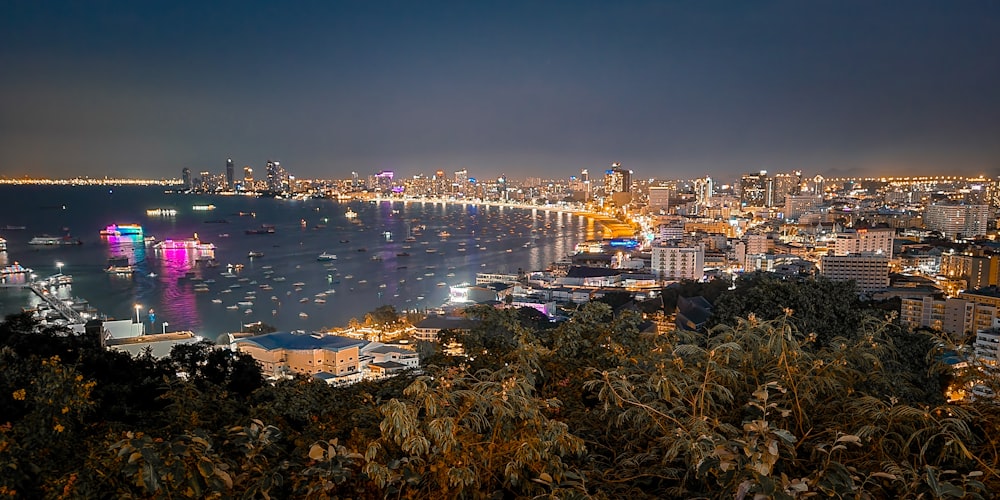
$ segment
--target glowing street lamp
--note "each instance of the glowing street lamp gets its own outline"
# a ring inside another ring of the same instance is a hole
[[[142,305],[140,304],[136,304],[134,305],[135,311],[135,322],[137,326],[137,332],[141,334],[142,323],[139,316]]]

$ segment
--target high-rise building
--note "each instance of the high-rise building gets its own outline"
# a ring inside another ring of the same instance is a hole
[[[458,194],[462,194],[466,189],[469,178],[467,169],[463,169],[455,172],[454,175],[454,181],[452,185],[452,192]]]
[[[232,158],[228,158],[226,164],[226,188],[232,190],[234,189],[234,185],[235,177],[234,179],[235,169]]]
[[[626,193],[630,192],[631,186],[631,171],[622,168],[620,162],[614,162],[609,170],[605,171],[605,194],[610,197],[617,193]]]
[[[970,238],[986,234],[990,209],[988,205],[958,205],[936,204],[927,207],[923,215],[926,228],[940,232],[947,238],[951,239],[960,238]]]
[[[823,202],[822,197],[814,194],[805,194],[801,195],[789,195],[785,197],[784,204],[785,208],[784,217],[786,219],[798,220],[804,214],[814,210],[821,206]]]
[[[853,280],[860,291],[866,293],[886,290],[889,285],[889,258],[885,255],[834,255],[830,254],[822,257],[820,261],[820,276],[836,281],[846,281]]]
[[[251,190],[255,190],[255,182],[252,168],[246,165],[243,169],[244,175],[243,177],[244,189]]]
[[[871,254],[884,255],[892,260],[893,254],[893,242],[895,234],[895,230],[891,228],[869,229],[863,228],[855,230],[848,230],[836,234],[836,238],[833,243],[832,248],[836,255],[863,254]]]
[[[784,204],[786,196],[799,194],[802,190],[802,186],[801,172],[795,171],[791,173],[778,173],[773,176],[771,184],[772,188],[772,193],[770,197],[770,204],[766,206],[780,206]]]
[[[708,176],[696,179],[695,178],[694,187],[696,198],[696,204],[700,207],[712,207],[712,197],[714,190],[714,183],[712,178]]]
[[[651,248],[651,266],[658,279],[665,280],[700,280],[704,274],[704,246],[680,246],[670,245]]]
[[[672,189],[666,186],[649,186],[648,207],[652,213],[666,212],[669,208],[669,200]]]
[[[289,187],[287,174],[280,164],[280,162],[274,161],[268,161],[266,165],[267,185],[267,190],[274,192],[287,192]]]
[[[764,207],[768,207],[772,205],[773,197],[773,186],[772,179],[769,178],[766,170],[762,170],[758,173],[754,174],[746,174],[742,176],[740,184],[740,203],[745,206]]]
[[[376,174],[373,177],[371,185],[376,190],[384,193],[388,193],[392,191],[394,172],[392,171],[381,171]]]
[[[183,184],[185,189],[189,190],[193,189],[193,179],[192,181],[191,170],[186,167],[182,169],[182,178]]]

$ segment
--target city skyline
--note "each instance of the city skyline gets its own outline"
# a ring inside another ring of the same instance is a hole
[[[0,176],[176,177],[181,169],[220,171],[228,158],[258,170],[271,158],[303,178],[347,178],[353,172],[395,171],[402,176],[461,170],[513,177],[563,178],[583,170],[601,171],[617,160],[643,178],[737,177],[746,172],[798,170],[830,176],[927,174],[1000,175],[1000,101],[992,90],[1000,79],[1000,63],[992,55],[1000,45],[1000,6],[987,2],[911,2],[901,6],[840,2],[687,5],[638,2],[511,3],[492,9],[465,3],[408,4],[396,2],[278,5],[251,2],[205,5],[184,2],[158,4],[45,2],[10,5],[0,20],[5,78],[0,79]]]

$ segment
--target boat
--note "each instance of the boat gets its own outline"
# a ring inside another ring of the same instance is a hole
[[[375,261],[381,261],[382,259],[382,257],[381,256],[376,254],[376,255],[371,256],[370,260]]]
[[[25,267],[15,262],[14,264],[5,266],[0,269],[0,276],[12,275],[19,274],[29,274],[34,271],[30,268]]]
[[[148,216],[177,216],[177,210],[169,208],[156,208],[154,209],[148,209],[146,212]]]
[[[127,257],[113,257],[108,259],[108,267],[105,268],[105,273],[123,275],[133,273],[134,267],[130,265]]]
[[[210,301],[214,304],[221,304],[223,301],[221,299],[215,298],[217,299],[213,299]]]
[[[30,245],[55,246],[53,245],[81,245],[82,241],[69,235],[58,237],[43,235],[34,237],[27,243]]]
[[[256,229],[249,229],[245,231],[245,234],[250,235],[275,234],[276,230],[274,225],[268,225],[266,224]]]
[[[396,254],[397,257],[407,257],[411,255],[407,252],[401,252]]]
[[[130,236],[137,235],[141,236],[143,233],[143,229],[141,225],[135,224],[112,224],[100,231],[100,235],[105,236]]]
[[[345,214],[345,216],[349,219],[353,219],[357,218],[358,214],[355,212],[350,208],[349,207]]]
[[[315,298],[314,301],[314,303],[321,304],[325,304],[326,302],[326,300],[322,298]]]
[[[251,307],[253,306],[253,302],[251,301],[240,301],[236,303],[238,306],[247,307]]]
[[[302,282],[296,282],[291,285],[294,287],[304,287],[306,283]]]
[[[26,226],[20,225],[7,225],[2,229],[7,230],[22,230],[26,229]]]
[[[194,205],[192,206],[192,210],[199,211],[208,211],[213,210],[217,207],[216,206],[212,204],[209,204],[205,205]]]
[[[227,308],[225,309],[230,310],[236,310],[240,307],[236,305],[230,305],[225,307]]]
[[[301,303],[305,303],[309,302],[309,299],[304,297],[302,298],[300,298],[299,301]]]
[[[248,258],[259,258],[264,256],[264,252],[254,251],[249,251],[248,254]]]
[[[438,236],[442,238],[446,238],[452,236],[450,235],[452,234],[445,230],[438,233]]]
[[[304,312],[300,312],[299,315],[299,317],[304,319],[308,318],[308,314]]]
[[[214,244],[201,242],[195,233],[194,238],[177,240],[167,239],[154,244],[154,249],[165,249],[170,250],[181,249],[203,251],[212,251],[216,248]]]
[[[5,238],[0,237],[0,252],[6,251],[7,247],[7,242]]]
[[[336,254],[332,254],[325,252],[323,252],[317,257],[317,261],[329,261],[336,260],[337,258]]]
[[[429,248],[424,251],[427,253],[435,253],[438,251],[434,248]]]

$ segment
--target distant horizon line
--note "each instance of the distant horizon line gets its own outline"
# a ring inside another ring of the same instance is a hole
[[[11,177],[0,175],[0,185],[58,185],[73,184],[96,185],[184,185],[184,180],[177,178],[164,178],[154,179],[148,178],[114,177],[106,176],[102,177],[80,176],[63,178],[41,177]],[[852,180],[853,181],[870,181],[889,182],[906,180],[911,181],[985,181],[1000,180],[1000,176],[988,177],[981,174],[975,176],[961,175],[917,175],[911,176],[889,175],[840,176],[834,177],[828,177],[823,174],[815,174],[811,176],[802,175],[803,180],[810,179],[818,175],[831,182]],[[313,178],[302,178],[297,180],[308,182],[340,182],[351,181],[352,177],[327,179]],[[684,181],[715,177],[708,174],[700,177],[682,178],[650,178],[649,181]],[[741,174],[737,174],[736,182],[744,175],[752,174],[754,172],[748,172]],[[556,180],[569,181],[571,178],[559,179],[543,179],[543,181],[551,181]],[[532,177],[521,179],[508,177],[508,180],[523,181]]]

